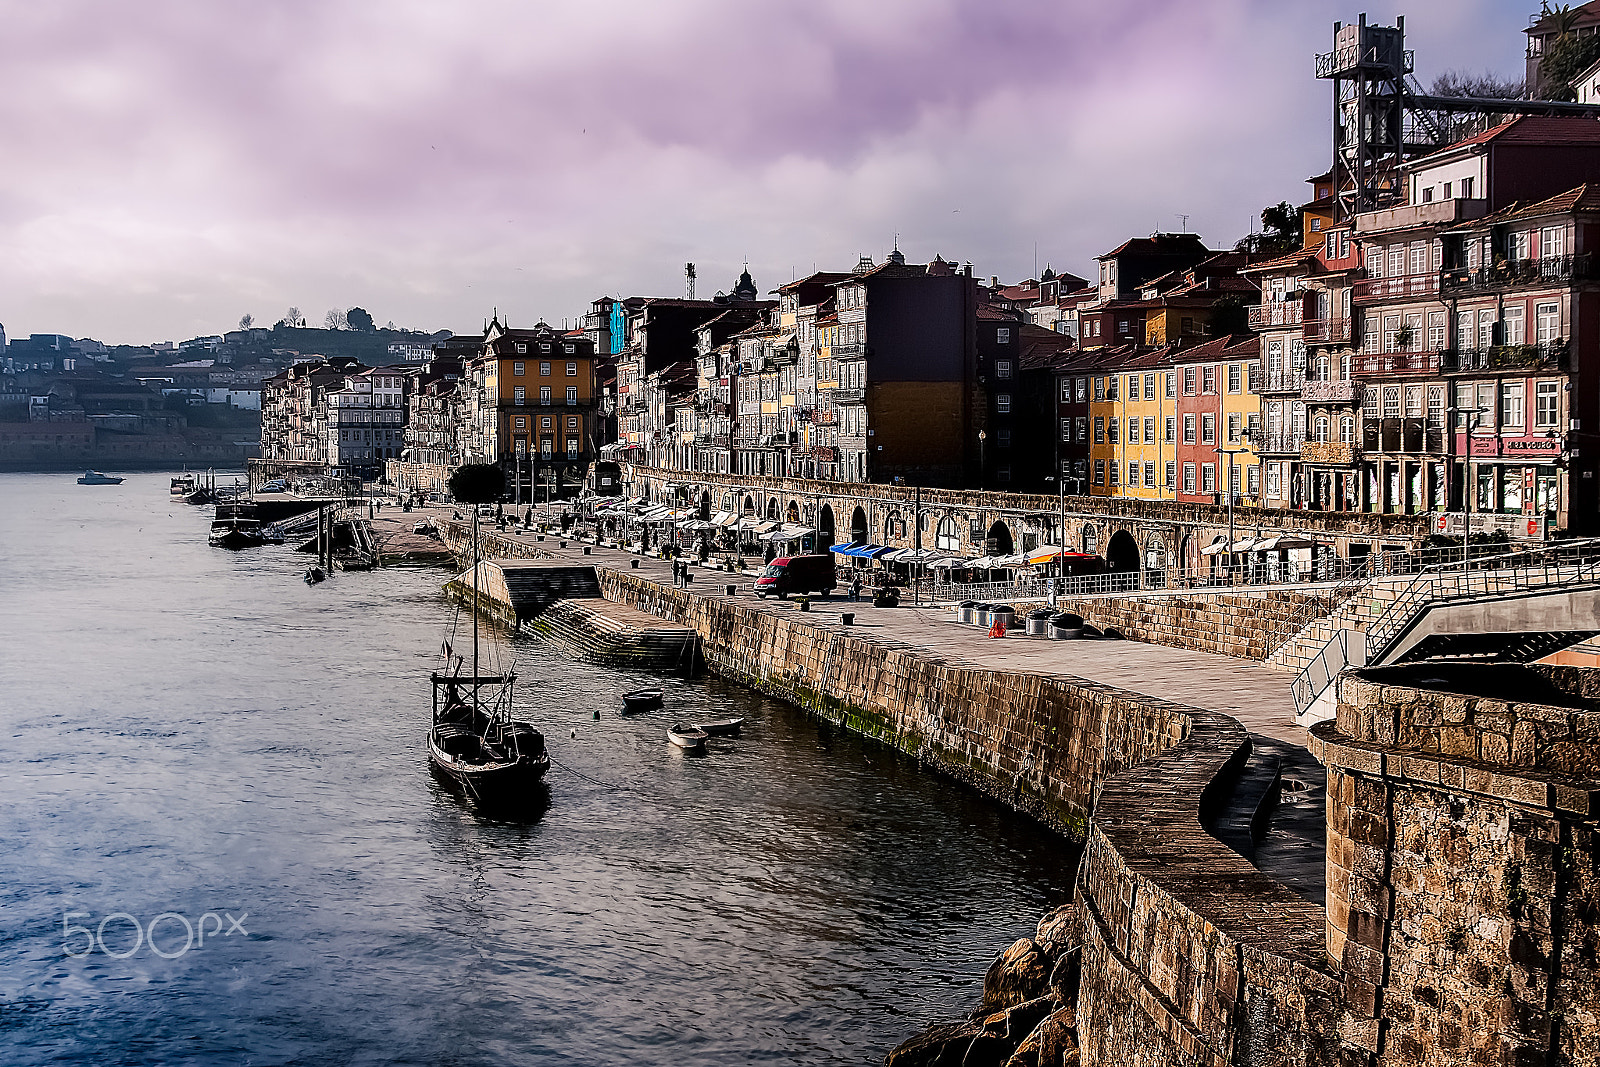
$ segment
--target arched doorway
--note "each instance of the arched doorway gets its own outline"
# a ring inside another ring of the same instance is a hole
[[[1145,567],[1149,570],[1164,571],[1168,564],[1168,551],[1164,540],[1160,537],[1152,537],[1146,546],[1145,559]]]
[[[753,515],[757,512],[754,500],[752,496],[746,494],[742,506],[742,513],[745,515]]]
[[[767,503],[766,516],[768,520],[777,520],[779,517],[779,506],[777,498],[769,498]]]
[[[1012,534],[1007,526],[1003,522],[997,521],[989,528],[987,535],[986,549],[990,555],[999,556],[1011,555],[1015,550]]]
[[[703,491],[700,500],[698,518],[702,521],[710,520],[712,499],[709,491]]]
[[[960,528],[955,518],[951,516],[945,516],[940,519],[936,531],[936,548],[941,551],[957,555],[961,550]]]
[[[905,521],[901,513],[896,510],[888,514],[884,520],[881,542],[887,544],[906,536]]]
[[[851,521],[851,530],[852,542],[863,542],[867,539],[868,529],[868,521],[864,510],[858,506],[853,511]]]
[[[791,500],[789,503],[786,514],[786,521],[792,524],[799,524],[800,520],[800,508],[797,501]]]
[[[833,510],[829,504],[824,504],[820,510],[818,524],[819,535],[818,540],[818,552],[826,551],[834,542],[835,519]]]
[[[1137,544],[1132,535],[1125,530],[1120,530],[1111,536],[1107,546],[1106,557],[1108,569],[1114,572],[1136,572],[1139,568],[1139,553]]]

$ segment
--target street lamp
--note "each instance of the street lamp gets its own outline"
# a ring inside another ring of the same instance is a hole
[[[987,436],[986,431],[980,430],[977,435],[978,442],[980,447],[980,469],[979,473],[980,489],[985,488],[985,444]]]
[[[1227,472],[1225,482],[1227,501],[1228,541],[1227,562],[1229,584],[1232,584],[1234,575],[1234,551],[1233,547],[1235,535],[1234,514],[1234,504],[1237,481],[1235,475],[1237,468],[1234,457],[1239,454],[1252,451],[1256,445],[1255,434],[1247,430],[1241,435],[1239,447],[1233,448],[1219,447],[1218,451],[1228,457]]]
[[[1466,450],[1462,464],[1464,516],[1463,537],[1463,567],[1467,565],[1470,559],[1470,547],[1471,519],[1474,498],[1476,494],[1476,480],[1473,476],[1473,469],[1470,461],[1473,437],[1483,416],[1492,412],[1490,408],[1476,407],[1474,408],[1450,408],[1452,413],[1466,416]]]
[[[1064,502],[1066,478],[1064,472],[1059,471],[1056,475],[1046,476],[1045,480],[1057,482],[1058,488],[1058,583],[1059,587],[1064,591],[1065,587],[1064,582],[1065,522],[1065,507]]]

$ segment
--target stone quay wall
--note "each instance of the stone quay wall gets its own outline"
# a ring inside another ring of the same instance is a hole
[[[1324,617],[1335,609],[1339,599],[1326,593],[1271,589],[1257,593],[1204,593],[1164,595],[1058,598],[1056,610],[1075,612],[1101,630],[1114,629],[1126,637],[1150,643],[1260,661],[1265,659],[1311,619]],[[1016,606],[1020,615],[1038,607],[1036,603]]]
[[[1337,719],[1314,727],[1312,750],[1329,768],[1327,951],[1343,976],[1343,1038],[1379,1067],[1549,1064],[1570,1067],[1600,1063],[1600,701],[1600,670],[1507,665],[1452,665],[1449,692],[1437,690],[1439,666],[1424,664],[1357,671],[1340,678]]]
[[[1251,1062],[1320,1067],[1337,1063],[1339,982],[1326,964],[1323,911],[1270,880],[1203,829],[1248,752],[1248,736],[1235,719],[1078,679],[992,671],[819,621],[803,613],[776,615],[729,598],[698,595],[624,572],[599,569],[606,598],[691,626],[701,637],[706,663],[715,670],[899,749],[1085,842],[1078,887],[1084,942],[1076,1012],[1085,1065],[1216,1065]]]

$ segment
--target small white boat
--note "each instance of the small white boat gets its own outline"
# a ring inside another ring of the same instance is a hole
[[[77,479],[77,483],[83,485],[117,485],[122,483],[124,479],[120,477],[106,475],[101,472],[89,470]]]
[[[706,732],[688,724],[679,723],[667,729],[667,738],[670,743],[686,751],[702,751],[708,736]]]

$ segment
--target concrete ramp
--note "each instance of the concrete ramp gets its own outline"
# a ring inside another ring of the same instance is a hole
[[[499,559],[481,561],[478,565],[478,588],[483,610],[512,625],[519,625],[539,616],[559,601],[599,599],[601,594],[594,566],[577,566],[543,562]],[[471,601],[473,582],[470,568],[446,583],[446,591],[454,598]]]

